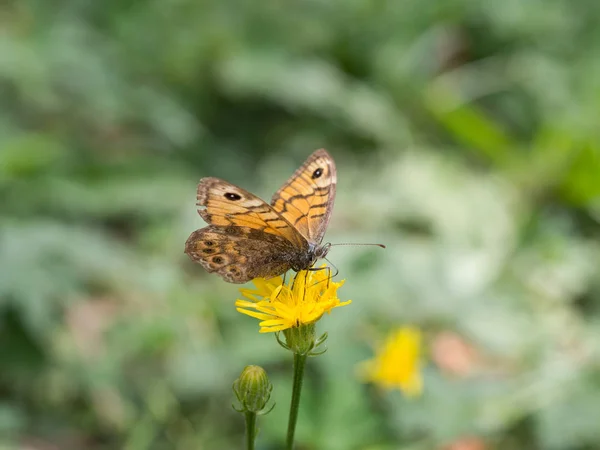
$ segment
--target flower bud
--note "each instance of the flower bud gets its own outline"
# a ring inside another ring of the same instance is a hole
[[[266,371],[260,366],[251,365],[245,367],[237,380],[233,383],[233,390],[238,400],[242,406],[241,412],[262,413],[269,399],[273,387],[268,378]]]

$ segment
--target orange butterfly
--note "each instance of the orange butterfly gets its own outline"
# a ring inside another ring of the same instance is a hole
[[[193,261],[199,262],[208,272],[216,272],[228,282],[244,283],[258,277],[268,278],[280,275],[291,269],[298,271],[310,268],[320,258],[325,258],[331,244],[321,244],[332,212],[337,182],[335,164],[332,158],[323,148],[314,152],[306,161],[274,195],[270,205],[252,194],[221,179],[209,177],[200,180],[197,191],[197,205],[206,207],[197,211],[209,225],[192,233],[186,242],[185,251]]]

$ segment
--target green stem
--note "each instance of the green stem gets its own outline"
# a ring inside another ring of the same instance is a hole
[[[246,446],[247,450],[254,450],[255,446],[254,447],[255,442],[256,432],[256,413],[250,412],[249,411],[245,413],[246,429]]]
[[[292,395],[289,418],[287,435],[286,450],[293,450],[294,439],[295,431],[299,408],[301,391],[303,382],[304,370],[307,356],[302,354],[294,353],[294,364],[293,387]]]

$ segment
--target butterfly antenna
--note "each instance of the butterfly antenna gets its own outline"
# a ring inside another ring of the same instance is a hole
[[[345,245],[346,246],[377,246],[384,249],[386,248],[386,246],[382,244],[374,243],[338,243],[334,244],[330,244],[330,247],[337,246]]]

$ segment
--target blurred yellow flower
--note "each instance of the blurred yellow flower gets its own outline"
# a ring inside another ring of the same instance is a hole
[[[385,343],[378,350],[374,359],[362,363],[360,368],[361,374],[365,381],[369,381],[388,389],[399,388],[406,396],[418,396],[422,391],[422,379],[420,369],[421,339],[421,333],[417,328],[409,327],[402,327],[390,333]]]
[[[336,283],[331,280],[330,270],[323,270],[301,271],[287,284],[283,284],[283,277],[276,277],[268,280],[260,278],[252,280],[257,289],[240,289],[241,294],[248,300],[238,299],[235,304],[239,312],[261,320],[260,327],[260,333],[274,332],[313,323],[319,320],[324,313],[328,313],[334,308],[350,304],[351,300],[342,302],[337,298],[337,289],[343,285],[345,280]]]

